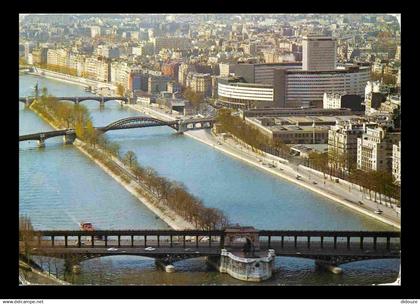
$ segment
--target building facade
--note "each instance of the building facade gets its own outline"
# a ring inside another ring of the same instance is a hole
[[[155,53],[159,52],[162,49],[178,49],[182,50],[189,49],[191,46],[191,42],[189,38],[183,37],[155,37],[157,38],[153,38],[154,49]]]
[[[280,63],[278,64],[238,64],[235,68],[235,76],[244,78],[244,82],[251,84],[255,83],[272,85],[274,91],[274,95],[272,107],[322,107],[323,101],[324,93],[337,93],[363,96],[365,92],[365,87],[370,78],[370,70],[368,66],[345,66],[329,71],[307,71],[302,69],[300,63]]]
[[[202,94],[206,97],[207,97],[211,96],[212,90],[212,79],[210,75],[211,74],[193,73],[191,75],[191,79],[187,85],[188,86],[190,87],[193,92]]]
[[[386,171],[390,173],[392,172],[392,158],[393,144],[397,144],[400,139],[400,132],[387,132],[383,127],[378,127],[376,128],[367,128],[365,133],[361,137],[357,139],[357,168],[366,171]]]
[[[399,143],[393,145],[392,162],[392,174],[395,180],[396,185],[401,183],[401,141],[399,141]]]
[[[302,65],[302,71],[331,71],[336,69],[336,60],[337,62],[336,53],[336,40],[331,37],[317,36],[308,36],[303,36],[302,45],[303,52]]]
[[[231,108],[261,108],[267,106],[273,105],[274,101],[274,89],[271,85],[252,83],[247,83],[241,82],[241,79],[232,77],[228,78],[219,78],[217,82],[217,89],[218,101],[225,106]]]
[[[361,137],[365,132],[367,127],[374,127],[378,124],[356,123],[349,121],[334,125],[328,132],[328,149],[329,159],[339,156],[344,160],[343,166],[346,171],[354,164],[356,167],[357,157],[357,139]]]

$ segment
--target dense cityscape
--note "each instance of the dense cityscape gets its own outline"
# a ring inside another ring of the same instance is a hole
[[[344,284],[353,285],[400,284],[399,240],[401,203],[401,95],[401,61],[400,16],[389,14],[196,14],[82,14],[62,15],[31,14],[19,16],[19,134],[20,284],[41,284],[203,285],[212,284],[325,285]]]

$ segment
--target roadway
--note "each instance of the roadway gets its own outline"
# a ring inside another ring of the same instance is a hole
[[[384,212],[379,215],[374,213],[378,207],[378,203],[367,199],[358,188],[350,188],[346,186],[328,179],[324,180],[322,176],[320,177],[310,173],[303,172],[294,164],[283,164],[278,161],[273,161],[273,159],[256,153],[231,138],[224,139],[221,135],[216,137],[206,132],[197,130],[190,132],[190,136],[195,138],[218,149],[248,162],[264,170],[289,180],[298,184],[307,186],[307,188],[317,190],[317,192],[324,193],[330,196],[344,201],[348,204],[354,206],[354,209],[364,210],[367,214],[379,220],[385,219],[386,221],[394,223],[393,226],[400,226],[400,217],[396,210],[390,207],[384,205],[380,205],[380,209]],[[299,180],[296,179],[297,175],[301,176]],[[360,200],[363,204],[359,204]],[[273,163],[275,167],[272,167]]]
[[[300,184],[306,184],[308,187],[341,199],[352,205],[357,209],[363,210],[371,216],[379,220],[384,219],[392,222],[394,227],[400,228],[400,215],[395,208],[380,204],[381,215],[375,213],[379,206],[378,202],[372,201],[356,187],[349,187],[324,178],[311,173],[300,171],[298,165],[289,162],[289,164],[283,164],[268,157],[258,154],[231,138],[224,139],[220,136],[216,137],[202,130],[188,132],[188,135],[202,142],[245,160],[265,170],[282,177],[286,176],[293,181]],[[176,115],[162,109],[149,107],[144,105],[128,105],[134,109],[156,117],[160,119],[179,119],[182,115]],[[299,180],[295,180],[298,175],[301,176]],[[275,163],[275,168],[269,165]]]

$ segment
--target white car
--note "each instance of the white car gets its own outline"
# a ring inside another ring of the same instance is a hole
[[[116,251],[119,249],[115,248],[108,248],[107,251]]]
[[[147,251],[153,251],[156,249],[152,247],[148,247],[144,249]]]

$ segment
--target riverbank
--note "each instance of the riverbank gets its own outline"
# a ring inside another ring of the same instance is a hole
[[[132,178],[129,183],[128,183],[109,169],[101,162],[90,154],[85,147],[87,145],[76,138],[74,145],[76,148],[93,161],[108,174],[147,207],[157,216],[172,228],[178,230],[195,229],[195,226],[170,210],[170,209],[159,203],[159,201],[145,196],[153,196],[149,192],[148,195],[140,195],[139,190],[144,192],[148,191],[146,189],[139,187],[139,183]],[[39,116],[56,130],[61,129],[54,122],[47,118],[31,106],[30,109]],[[117,163],[117,160],[113,159],[111,160],[119,167],[127,172],[130,177],[131,175],[127,168],[120,162]],[[98,149],[101,153],[106,153],[99,149]]]
[[[76,138],[74,145],[83,153],[94,162],[108,174],[141,202],[150,210],[157,216],[175,230],[180,230],[195,229],[195,227],[190,223],[164,206],[159,204],[156,199],[153,204],[150,197],[149,199],[144,195],[142,195],[137,191],[141,189],[136,181],[132,180],[128,183],[119,176],[113,172],[97,159],[92,156],[85,148],[86,144]],[[118,162],[114,159],[112,160],[121,168],[127,170],[122,163]],[[146,191],[143,187],[140,191]]]
[[[296,176],[300,174],[288,165],[279,163],[277,168],[272,168],[268,167],[263,164],[265,162],[271,163],[273,159],[267,159],[263,156],[259,155],[254,155],[249,151],[244,151],[244,149],[239,149],[227,141],[209,134],[203,130],[187,131],[184,134],[192,138],[210,146],[220,151],[265,171],[268,172],[316,193],[365,215],[394,227],[394,228],[401,229],[400,223],[392,219],[386,218],[380,215],[374,213],[374,209],[370,210],[357,204],[348,201],[349,193],[334,193],[327,190],[322,182],[315,184],[296,179]],[[174,120],[175,118],[167,114],[151,108],[138,105],[125,105],[128,107],[140,112],[154,116],[159,119]],[[264,162],[260,162],[262,158]]]
[[[269,168],[260,160],[265,159],[265,162],[271,163],[272,159],[267,160],[262,155],[254,156],[251,151],[244,151],[247,149],[238,149],[235,145],[221,139],[217,139],[203,131],[189,131],[184,134],[231,156],[246,162],[260,169],[271,173],[321,195],[361,213],[394,227],[400,230],[400,221],[394,220],[384,217],[386,209],[383,215],[374,214],[375,208],[366,208],[370,204],[376,204],[365,201],[364,206],[358,204],[358,200],[349,201],[348,198],[355,195],[341,189],[337,189],[334,193],[330,191],[338,186],[331,182],[325,184],[323,180],[319,180],[318,185],[313,184],[310,177],[297,180],[295,176],[303,174],[284,164],[278,164],[278,168]],[[139,105],[126,105],[126,106],[143,113],[163,119],[168,120],[172,120],[176,119],[175,117],[161,112],[156,109]],[[218,141],[223,142],[223,146],[219,144]]]
[[[45,271],[41,271],[32,267],[23,261],[19,259],[19,275],[20,285],[71,285],[70,283],[62,280],[58,278],[52,274],[50,274]]]
[[[81,77],[75,76],[73,76],[44,69],[34,67],[34,71],[32,72],[28,72],[28,74],[38,76],[69,83],[79,85],[86,87],[92,86],[93,87],[107,87],[112,90],[116,90],[116,86],[112,85],[108,83],[97,81]]]

